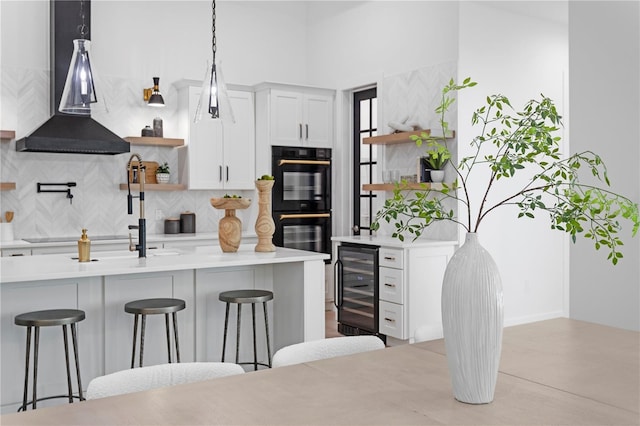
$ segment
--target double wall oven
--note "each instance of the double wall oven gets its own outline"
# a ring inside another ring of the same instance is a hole
[[[325,253],[331,255],[331,148],[316,148],[281,146],[272,146],[272,173],[275,179],[272,195],[272,213],[276,228],[273,238],[274,244],[278,246]]]

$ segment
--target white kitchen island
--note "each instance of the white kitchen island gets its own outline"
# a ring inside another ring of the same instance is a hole
[[[80,364],[84,389],[92,378],[130,367],[133,332],[133,316],[124,312],[125,302],[143,298],[170,297],[186,300],[186,309],[178,313],[181,361],[219,361],[221,357],[225,305],[217,299],[221,291],[248,288],[265,289],[274,291],[274,301],[268,303],[273,352],[282,347],[293,343],[324,338],[325,254],[280,248],[271,253],[256,253],[253,245],[245,245],[236,253],[223,253],[218,246],[148,251],[148,258],[137,258],[137,252],[92,252],[92,262],[80,263],[69,254],[59,254],[0,258],[1,346],[1,401],[3,413],[15,411],[22,396],[26,335],[26,328],[13,325],[16,314],[37,310],[61,308],[83,309],[87,318],[78,324]],[[65,393],[66,387],[63,344],[60,326],[41,329],[38,381],[38,397]],[[168,362],[164,317],[158,314],[147,318],[144,363],[148,365]],[[241,355],[246,361],[252,352],[251,309],[244,309],[242,320]],[[235,309],[232,307],[230,322],[227,361],[234,361],[235,335]],[[259,357],[266,358],[261,307],[257,307]],[[58,399],[56,403],[65,403],[65,399]]]

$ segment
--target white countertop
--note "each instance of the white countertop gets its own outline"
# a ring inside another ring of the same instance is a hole
[[[96,252],[90,257],[96,261],[81,263],[68,254],[53,254],[17,257],[0,257],[0,283],[35,281],[71,278],[115,275],[196,269],[228,267],[298,262],[329,259],[329,255],[325,254],[277,247],[275,252],[263,253],[254,252],[254,244],[245,244],[235,253],[223,253],[220,247],[199,247],[187,249],[175,249],[147,250],[147,258],[138,258],[138,253],[128,251]]]
[[[374,236],[362,235],[359,236],[336,236],[332,237],[332,241],[379,246],[399,248],[423,247],[446,246],[457,245],[458,241],[437,240],[422,238],[413,241],[407,237],[404,242],[387,235]]]

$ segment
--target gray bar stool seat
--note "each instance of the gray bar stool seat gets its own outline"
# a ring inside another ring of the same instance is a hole
[[[30,312],[17,315],[14,319],[14,323],[19,326],[27,326],[26,354],[24,388],[23,395],[23,402],[18,411],[25,411],[29,403],[27,400],[32,328],[35,328],[34,345],[33,377],[32,402],[31,400],[32,409],[36,409],[37,401],[40,401],[57,398],[69,398],[69,403],[73,403],[73,397],[77,398],[82,401],[84,400],[81,381],[77,341],[76,323],[85,319],[85,312],[81,310],[69,309],[54,309],[48,310]],[[68,394],[41,398],[37,399],[37,382],[39,347],[39,341],[40,327],[48,327],[50,326],[62,326],[64,344],[67,378]],[[72,335],[78,390],[78,396],[73,396],[69,358],[67,325],[71,326]]]
[[[251,290],[236,290],[223,292],[219,294],[219,300],[226,303],[224,334],[222,357],[221,361],[225,362],[225,357],[228,327],[230,304],[232,303],[237,304],[236,359],[235,364],[253,364],[256,371],[259,365],[271,368],[271,355],[267,307],[267,302],[273,299],[273,292],[265,290]],[[241,324],[241,310],[242,304],[251,303],[253,326],[253,344],[254,362],[239,362],[239,348]],[[262,303],[264,314],[268,363],[264,363],[258,362],[257,357],[256,328],[255,309],[255,303]]]
[[[131,364],[131,368],[134,368],[135,360],[137,332],[139,316],[142,316],[140,339],[139,366],[143,366],[144,341],[145,335],[146,315],[164,314],[166,330],[168,355],[168,362],[172,363],[171,352],[171,344],[169,318],[170,313],[172,317],[177,362],[180,363],[180,357],[178,333],[177,318],[176,313],[184,309],[186,305],[184,300],[169,298],[155,298],[138,300],[126,303],[124,308],[125,312],[130,313],[135,315],[134,319],[133,342]]]

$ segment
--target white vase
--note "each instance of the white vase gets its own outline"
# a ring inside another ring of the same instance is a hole
[[[503,293],[500,275],[497,266],[491,256],[479,243],[477,233],[467,233],[464,244],[455,252],[446,269],[443,281],[442,296],[442,309],[443,329],[448,363],[454,396],[458,401],[475,404],[489,403],[493,400],[498,372],[501,350],[503,323]]]

